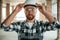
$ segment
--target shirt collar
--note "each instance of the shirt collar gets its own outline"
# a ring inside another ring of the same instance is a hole
[[[37,20],[34,20],[34,22],[32,26],[32,30],[37,24]],[[27,23],[26,19],[24,22],[25,27],[26,26],[29,26]]]

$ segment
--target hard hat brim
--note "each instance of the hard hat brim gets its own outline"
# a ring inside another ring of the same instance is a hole
[[[37,7],[37,5],[27,4],[28,5],[24,5],[24,7],[28,6],[32,6]]]

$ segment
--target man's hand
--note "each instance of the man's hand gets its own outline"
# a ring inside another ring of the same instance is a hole
[[[21,10],[22,10],[24,3],[22,4],[18,4],[15,9],[15,13],[16,11],[17,13]]]
[[[44,6],[42,5],[44,4],[40,5],[42,4],[37,4],[37,7],[42,14],[45,10]]]

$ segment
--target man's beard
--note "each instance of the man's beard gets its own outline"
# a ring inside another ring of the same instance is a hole
[[[26,16],[28,20],[33,20],[35,16],[31,15],[27,15],[29,16]]]

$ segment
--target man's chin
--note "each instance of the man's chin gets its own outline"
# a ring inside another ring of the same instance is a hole
[[[35,18],[30,16],[31,17],[29,17],[28,15],[27,19],[29,20],[33,20]]]
[[[33,20],[35,18],[30,18],[27,20]]]
[[[29,20],[33,20],[34,18],[35,17],[31,18],[26,18]]]

